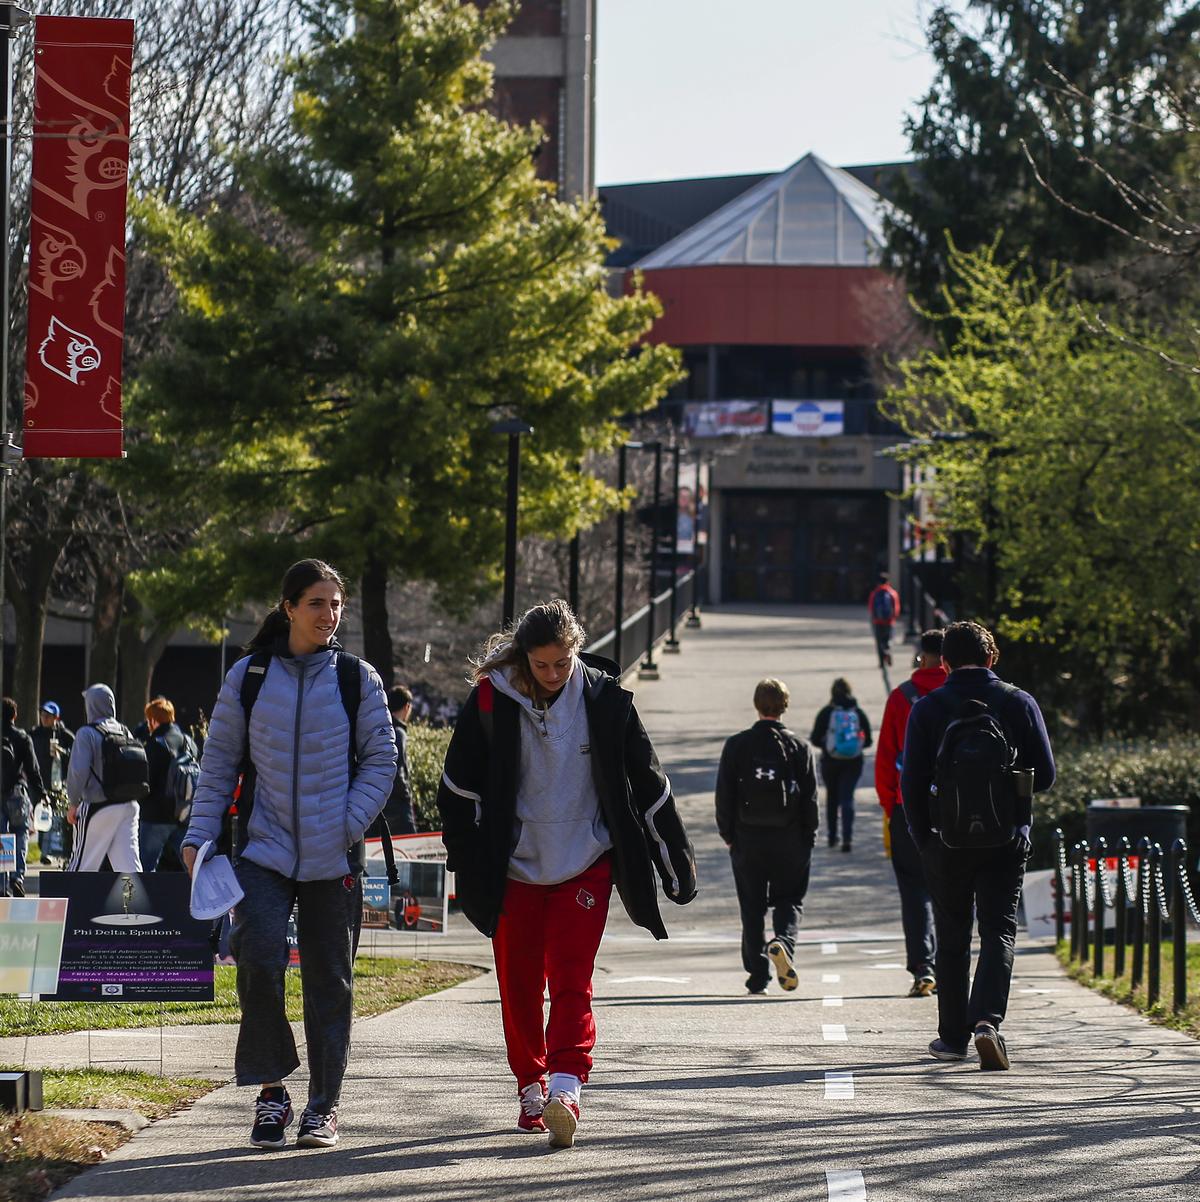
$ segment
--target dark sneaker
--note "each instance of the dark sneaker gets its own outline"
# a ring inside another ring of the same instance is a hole
[[[924,974],[915,978],[907,996],[913,998],[931,996],[936,990],[936,980],[931,974]]]
[[[293,1120],[293,1111],[288,1093],[284,1087],[263,1088],[255,1103],[255,1119],[250,1138],[251,1145],[266,1149],[280,1149],[286,1145],[286,1129]]]
[[[851,853],[851,844],[848,842],[844,842],[841,846],[841,851],[844,853]]]
[[[767,946],[767,955],[775,969],[780,986],[784,991],[794,991],[798,985],[798,977],[795,969],[792,955],[782,941],[774,938]]]
[[[550,1133],[549,1146],[556,1148],[572,1147],[580,1113],[578,1102],[569,1094],[560,1091],[552,1094],[543,1111],[543,1122]]]
[[[545,1133],[547,1129],[542,1117],[546,1102],[546,1098],[543,1084],[539,1081],[528,1085],[519,1091],[520,1109],[516,1126],[517,1131],[524,1133]]]
[[[935,1038],[929,1045],[928,1050],[934,1058],[943,1061],[964,1061],[967,1057],[967,1052],[965,1048],[955,1048],[946,1043],[940,1038]]]
[[[301,1116],[296,1144],[300,1147],[331,1147],[337,1144],[338,1140],[336,1113],[321,1113],[306,1108]]]
[[[1005,1040],[991,1024],[981,1023],[976,1027],[974,1035],[974,1044],[980,1059],[980,1069],[985,1070],[1008,1070],[1010,1066]]]
[[[837,846],[838,842],[836,835],[831,835],[828,839],[828,846],[832,849]]]

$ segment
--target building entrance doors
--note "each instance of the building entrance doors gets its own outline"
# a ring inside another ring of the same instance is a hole
[[[843,493],[807,491],[724,492],[723,497],[722,599],[726,601],[844,604],[864,603],[879,570],[886,566],[888,546],[887,496],[880,492]]]

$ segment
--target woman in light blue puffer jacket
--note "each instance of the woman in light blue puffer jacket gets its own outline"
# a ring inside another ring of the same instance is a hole
[[[353,961],[362,909],[361,869],[355,849],[389,797],[396,769],[396,747],[382,682],[372,667],[341,652],[334,637],[343,613],[346,589],[337,571],[319,560],[303,560],[289,568],[280,587],[281,599],[226,678],[213,712],[182,855],[190,872],[201,844],[217,839],[237,786],[247,747],[255,776],[250,816],[245,821],[246,799],[238,798],[245,830],[235,870],[246,897],[236,907],[231,946],[235,956],[242,1018],[235,1059],[237,1084],[261,1086],[250,1143],[263,1148],[283,1148],[293,1109],[282,1079],[300,1066],[284,1003],[288,918],[296,905],[310,1081],[308,1102],[300,1120],[297,1145],[326,1147],[337,1142],[336,1107],[347,1062],[353,1007]],[[357,675],[357,714],[353,733],[339,673],[339,658],[351,688]],[[262,680],[246,723],[244,684],[258,672]]]

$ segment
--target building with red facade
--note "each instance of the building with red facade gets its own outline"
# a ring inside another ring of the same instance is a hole
[[[602,188],[601,197],[610,231],[623,240],[615,261],[661,299],[665,311],[649,338],[680,348],[688,374],[664,408],[710,464],[708,584],[712,601],[863,603],[878,571],[899,568],[899,468],[883,451],[897,441],[896,432],[879,414],[865,351],[878,341],[869,297],[889,280],[879,267],[885,200],[871,184],[894,168],[842,170],[810,154],[779,174]]]

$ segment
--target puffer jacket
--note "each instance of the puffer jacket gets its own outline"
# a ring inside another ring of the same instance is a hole
[[[387,803],[396,769],[397,753],[383,685],[373,667],[360,663],[361,690],[356,732],[357,768],[353,781],[349,771],[349,720],[341,701],[332,646],[300,657],[277,652],[271,659],[249,722],[249,748],[257,777],[243,857],[296,881],[331,880],[355,871],[347,855]],[[247,734],[240,693],[250,658],[240,659],[227,674],[212,714],[184,848],[217,838],[237,783]]]

